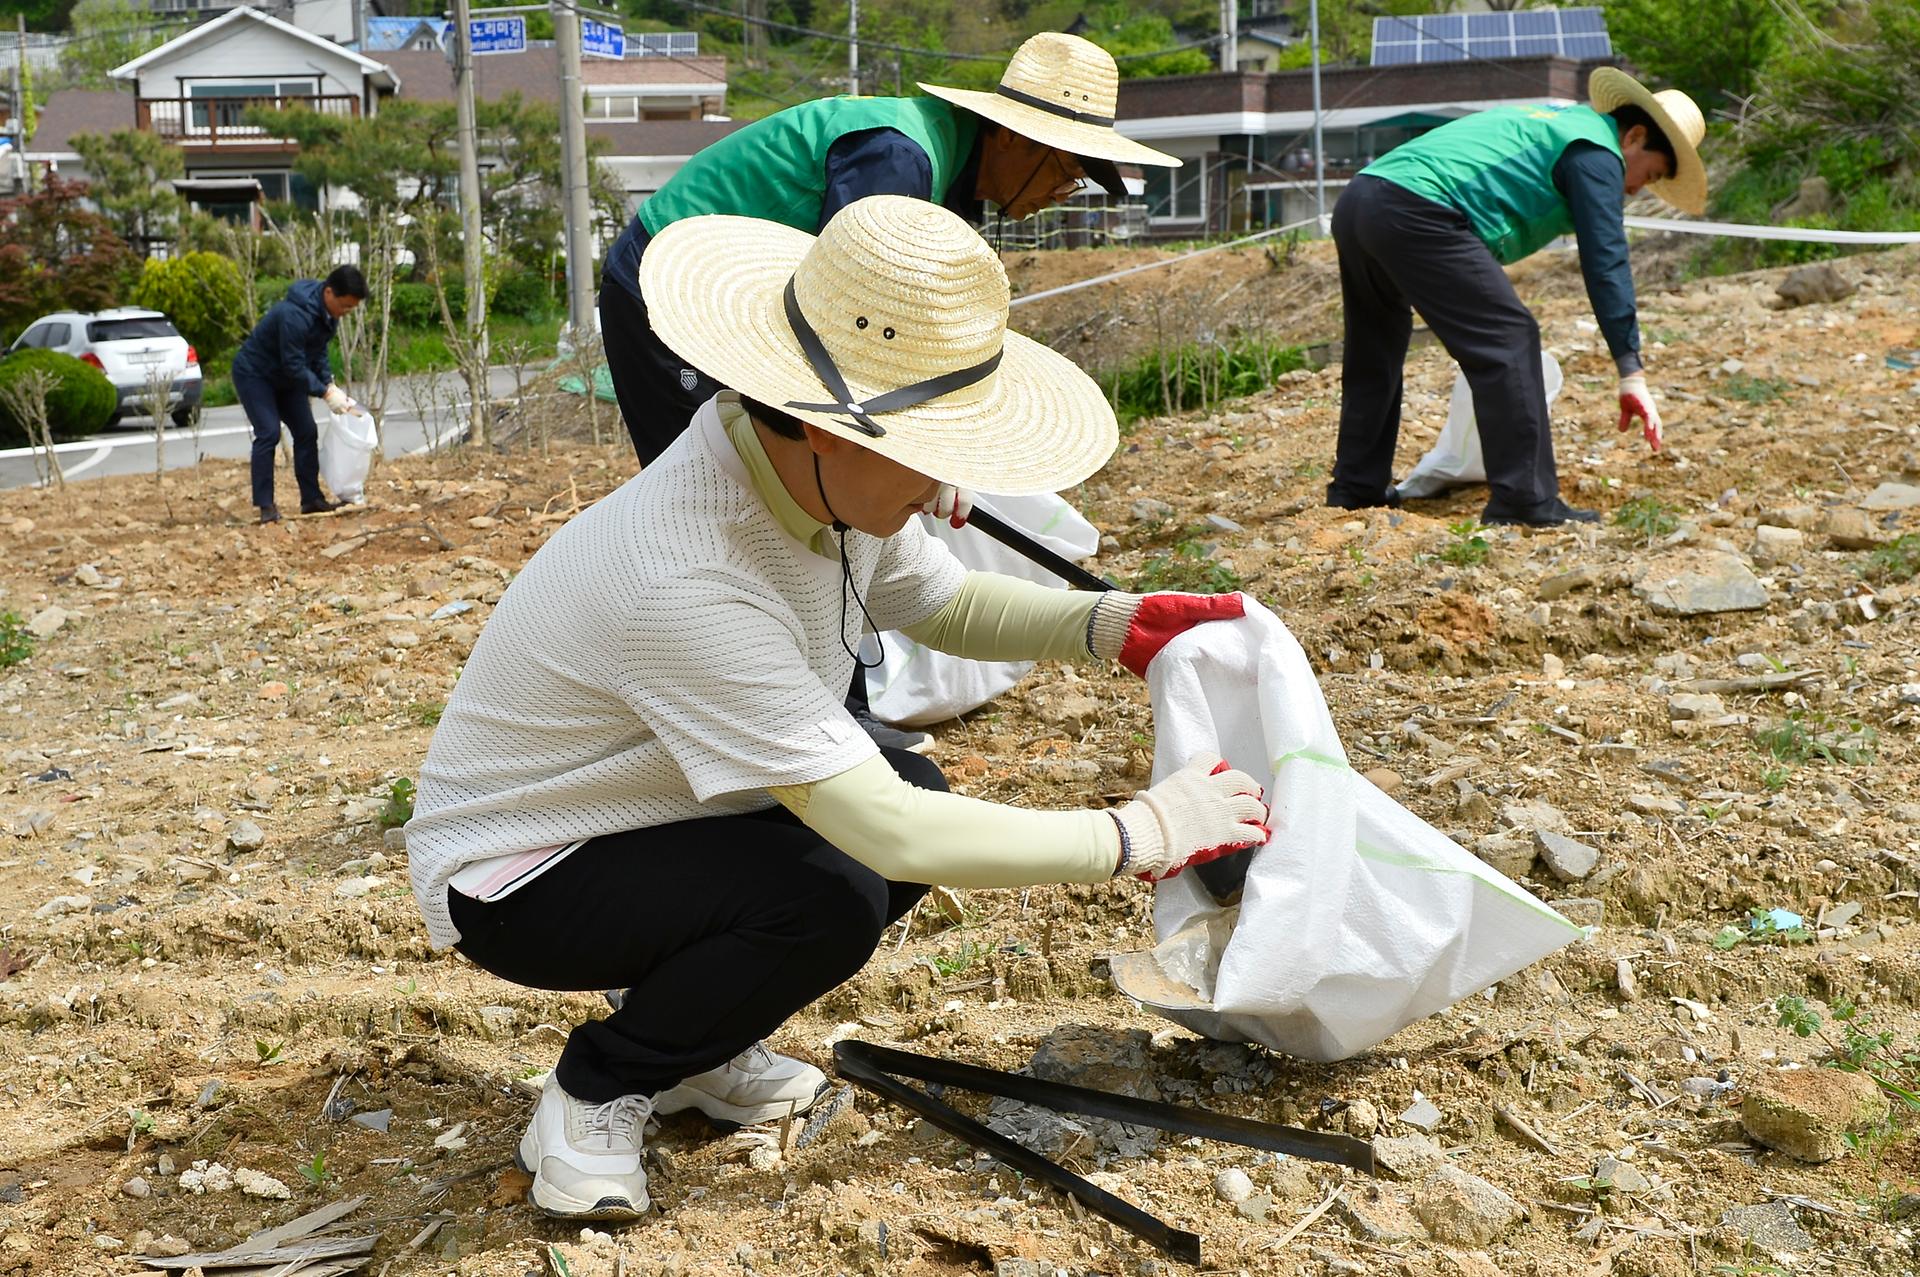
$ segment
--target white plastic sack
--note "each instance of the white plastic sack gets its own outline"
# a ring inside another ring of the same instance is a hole
[[[979,662],[948,655],[923,646],[895,631],[868,637],[862,648],[862,660],[882,662],[866,674],[872,713],[883,722],[917,726],[945,721],[980,706],[1014,685],[1031,669],[1031,662]],[[1024,496],[977,495],[974,503],[1066,558],[1079,562],[1098,550],[1099,531],[1057,494]],[[1061,579],[976,529],[953,529],[946,521],[922,515],[925,524],[968,569],[1002,574],[1064,588]]]
[[[361,501],[377,439],[373,418],[369,414],[331,413],[330,420],[320,433],[318,448],[320,470],[327,487],[336,499],[352,502]]]
[[[1190,1029],[1220,1040],[1258,1042],[1306,1059],[1330,1061],[1365,1051],[1406,1025],[1478,991],[1578,938],[1583,931],[1382,793],[1350,768],[1306,655],[1278,618],[1249,598],[1245,620],[1199,625],[1168,644],[1147,669],[1156,722],[1155,782],[1197,753],[1213,749],[1266,786],[1273,838],[1251,854],[1238,903],[1221,907],[1192,869],[1158,885],[1154,904],[1156,949],[1113,959],[1114,979],[1122,991]]]
[[[1473,406],[1471,389],[1463,371],[1457,375],[1450,401],[1448,418],[1439,438],[1406,479],[1395,486],[1402,499],[1417,499],[1433,496],[1454,487],[1486,481],[1485,464]],[[1543,351],[1541,358],[1549,409],[1563,386],[1563,373],[1552,355]]]

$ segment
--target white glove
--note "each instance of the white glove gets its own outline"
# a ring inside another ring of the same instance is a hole
[[[1204,753],[1191,758],[1184,767],[1110,812],[1121,830],[1122,852],[1114,877],[1126,872],[1155,883],[1192,865],[1202,864],[1239,850],[1264,844],[1272,835],[1266,824],[1270,814],[1260,787],[1248,774],[1232,769],[1216,754]]]
[[[352,411],[356,406],[350,396],[336,384],[330,384],[326,387],[323,397],[324,401],[333,413],[346,413]]]
[[[1619,378],[1619,405],[1620,409],[1618,429],[1623,432],[1628,430],[1636,417],[1643,421],[1643,435],[1653,451],[1658,452],[1663,444],[1663,422],[1643,371]]]
[[[971,492],[953,485],[941,483],[934,499],[923,505],[922,512],[933,517],[947,519],[951,527],[957,529],[965,526],[973,508],[974,497]]]

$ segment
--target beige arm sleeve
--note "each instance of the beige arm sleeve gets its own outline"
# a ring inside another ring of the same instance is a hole
[[[1100,593],[1059,589],[993,573],[969,572],[955,597],[925,621],[902,631],[911,639],[933,649],[974,660],[995,661],[1051,659],[1081,661],[1092,659],[1088,644],[1089,617],[1104,596]]]
[[[771,788],[768,792],[806,825],[857,861],[892,881],[931,883],[963,888],[1017,887],[1056,882],[1098,883],[1112,877],[1120,851],[1118,828],[1106,811],[1034,811],[916,787],[902,780],[878,755],[819,783]]]

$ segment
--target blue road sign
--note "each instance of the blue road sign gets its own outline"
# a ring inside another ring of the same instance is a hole
[[[625,37],[623,28],[617,24],[597,21],[583,16],[581,20],[581,39],[583,55],[614,59],[623,59],[625,55]]]
[[[525,17],[519,15],[470,19],[468,24],[469,44],[472,53],[476,55],[522,52],[527,49]]]

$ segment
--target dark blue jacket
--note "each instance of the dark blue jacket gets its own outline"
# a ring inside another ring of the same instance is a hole
[[[327,313],[321,298],[323,281],[304,279],[295,281],[283,299],[271,307],[240,348],[230,365],[233,378],[247,376],[265,380],[282,389],[304,388],[313,397],[322,397],[333,378],[326,348],[337,330],[338,320]]]

